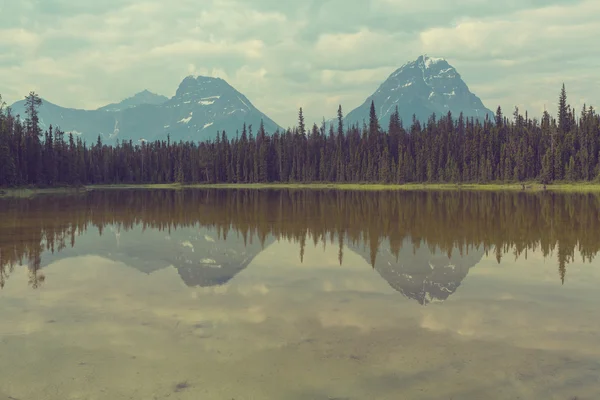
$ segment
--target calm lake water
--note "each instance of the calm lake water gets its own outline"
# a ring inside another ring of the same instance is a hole
[[[452,192],[376,192],[241,190],[116,190],[0,201],[0,400],[135,399],[324,399],[408,399],[429,400],[544,399],[571,400],[600,399],[600,265],[595,256],[600,249],[600,197],[594,195]]]

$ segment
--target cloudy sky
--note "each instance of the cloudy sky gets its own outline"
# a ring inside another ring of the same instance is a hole
[[[509,113],[516,105],[536,116],[546,107],[554,114],[561,83],[566,84],[570,103],[579,108],[584,103],[598,105],[600,88],[600,54],[597,50],[597,38],[600,34],[600,0],[431,0],[427,1],[395,0],[307,0],[303,1],[247,0],[0,0],[0,93],[9,105],[33,90],[52,103],[75,108],[94,108],[124,99],[144,89],[172,97],[181,80],[188,74],[202,74],[222,77],[244,94],[261,110],[285,127],[296,123],[298,107],[302,107],[308,120],[317,121],[334,115],[340,102],[346,112],[359,105],[398,67],[422,54],[445,58],[456,68],[472,91],[492,110],[500,105]]]

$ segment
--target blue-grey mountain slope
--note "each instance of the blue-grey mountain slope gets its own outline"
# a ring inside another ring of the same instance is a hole
[[[282,128],[260,111],[243,95],[222,79],[199,76],[188,76],[180,84],[175,95],[170,99],[145,90],[119,103],[111,104],[95,110],[74,109],[61,107],[44,99],[39,111],[40,125],[45,130],[51,125],[59,128],[67,133],[71,132],[89,143],[95,142],[99,135],[106,144],[113,144],[117,140],[138,142],[144,140],[166,139],[169,134],[172,141],[186,140],[199,141],[216,138],[218,132],[226,131],[229,137],[235,136],[236,132],[241,130],[244,123],[256,132],[262,120],[268,133]],[[13,113],[25,118],[25,103],[22,99],[11,106]]]
[[[156,94],[146,90],[138,93],[133,96],[126,99],[118,103],[113,103],[99,108],[98,110],[103,111],[112,111],[114,112],[123,110],[129,108],[135,107],[143,104],[158,105],[164,104],[165,102],[169,100],[166,96]]]
[[[460,249],[454,247],[450,258],[447,253],[438,249],[432,250],[424,243],[416,249],[410,239],[405,239],[397,255],[391,250],[389,243],[383,243],[374,256],[368,247],[348,243],[347,246],[370,263],[374,262],[373,267],[391,287],[408,298],[416,301],[422,305],[445,301],[456,291],[466,277],[470,269],[478,264],[484,255],[484,251],[479,248],[473,248],[461,254]]]
[[[39,114],[40,126],[44,131],[51,125],[55,128],[59,126],[61,130],[67,133],[72,133],[75,137],[80,136],[86,141],[90,142],[95,141],[99,134],[105,140],[109,140],[113,134],[118,124],[117,113],[111,112],[103,112],[96,110],[89,110],[66,108],[56,105],[42,98],[42,104],[39,109]],[[11,105],[12,113],[20,116],[23,121],[26,117],[25,106],[25,101],[21,100]]]
[[[176,140],[193,140],[199,137],[214,139],[217,133],[225,130],[230,138],[236,134],[236,130],[241,131],[243,124],[252,125],[253,132],[257,131],[262,120],[268,133],[272,133],[278,129],[282,129],[272,120],[260,111],[243,95],[222,79],[199,76],[188,76],[181,83],[175,95],[161,107],[165,123],[161,126],[163,135],[169,134]]]
[[[494,113],[485,107],[479,97],[472,93],[457,71],[445,59],[420,56],[416,60],[405,64],[390,75],[372,95],[368,97],[362,105],[348,113],[345,118],[345,126],[351,126],[357,123],[361,128],[364,122],[369,125],[369,114],[371,102],[373,100],[381,127],[386,130],[391,115],[398,106],[400,117],[405,127],[410,126],[414,114],[421,123],[426,122],[434,112],[438,118],[445,115],[450,111],[455,119],[462,112],[465,117],[474,117],[484,121],[486,114],[493,118]]]

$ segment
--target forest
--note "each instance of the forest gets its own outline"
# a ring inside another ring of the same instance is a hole
[[[52,126],[42,132],[38,112],[42,101],[35,91],[26,96],[26,116],[15,115],[0,101],[0,187],[34,186],[39,187],[104,184],[201,183],[307,183],[316,182],[339,183],[477,183],[538,181],[545,184],[557,181],[600,181],[600,117],[592,107],[584,106],[579,113],[567,103],[566,88],[562,85],[556,119],[545,110],[540,119],[522,115],[517,107],[509,119],[498,106],[495,118],[487,117],[482,121],[460,115],[431,115],[427,122],[400,120],[398,110],[386,121],[379,121],[372,102],[369,121],[361,125],[345,126],[342,108],[338,108],[337,123],[306,126],[301,107],[298,114],[298,125],[287,130],[266,133],[264,127],[242,126],[239,132],[217,132],[214,140],[203,142],[171,142],[170,138],[148,142],[121,141],[113,145],[103,144],[100,136],[96,143],[87,143]]]

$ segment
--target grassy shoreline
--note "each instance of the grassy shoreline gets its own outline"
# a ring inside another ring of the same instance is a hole
[[[16,188],[0,188],[0,198],[6,197],[25,198],[32,197],[37,195],[52,194],[61,194],[82,193],[87,191],[86,187],[54,187],[48,188],[26,187],[18,187]]]
[[[535,192],[544,191],[544,186],[536,182],[512,183],[500,183],[470,184],[435,183],[429,184],[419,184],[413,183],[401,185],[395,184],[376,184],[366,183],[362,184],[310,183],[224,184],[148,184],[94,185],[71,187],[35,188],[37,187],[9,188],[0,189],[0,197],[18,197],[23,198],[46,194],[64,194],[81,193],[93,190],[153,189],[168,189],[172,190],[187,189],[276,189],[347,190],[380,191],[442,190],[496,191],[516,191]],[[600,192],[600,183],[586,182],[558,182],[546,186],[546,190],[556,192],[580,192],[585,193]]]

